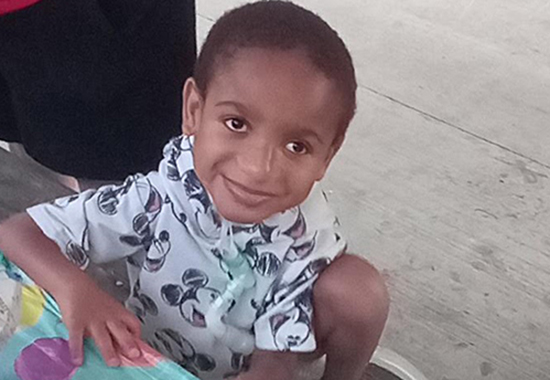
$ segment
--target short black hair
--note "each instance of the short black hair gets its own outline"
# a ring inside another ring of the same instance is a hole
[[[240,48],[259,48],[289,50],[296,49],[303,50],[315,66],[337,85],[342,101],[344,114],[340,129],[340,133],[344,134],[356,110],[356,92],[357,86],[354,67],[349,51],[340,37],[327,23],[314,13],[288,1],[272,0],[265,0],[240,6],[224,14],[212,27],[203,45],[195,66],[194,77],[199,91],[205,95],[209,84],[216,71],[225,58],[230,57]]]

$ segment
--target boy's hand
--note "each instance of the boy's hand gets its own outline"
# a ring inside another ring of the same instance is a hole
[[[63,256],[55,242],[47,238],[28,214],[22,212],[0,223],[0,246],[9,260],[21,268],[40,286],[53,295],[60,307],[64,321],[69,331],[69,343],[74,362],[79,366],[83,361],[83,340],[86,335],[94,339],[107,364],[115,366],[120,364],[120,354],[134,360],[141,355],[137,343],[140,338],[140,322],[117,301],[99,288],[91,278]]]
[[[120,354],[130,359],[135,359],[142,355],[137,343],[140,339],[141,322],[121,304],[111,296],[104,292],[91,280],[84,283],[82,281],[70,283],[56,299],[60,307],[64,321],[69,331],[69,345],[74,364],[80,366],[83,362],[83,338],[88,337],[93,338],[108,366],[117,366],[121,364]]]

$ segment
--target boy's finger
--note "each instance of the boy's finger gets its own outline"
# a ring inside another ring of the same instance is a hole
[[[83,363],[83,345],[84,333],[83,329],[78,328],[74,328],[69,330],[69,348],[71,355],[72,361],[75,366],[81,366]]]
[[[113,340],[106,326],[102,324],[93,326],[90,330],[91,335],[99,349],[105,361],[108,366],[115,367],[121,365],[120,360],[114,349]]]
[[[131,359],[136,359],[141,356],[141,352],[136,342],[135,338],[129,330],[126,325],[121,322],[117,321],[108,321],[107,326],[111,335],[120,348],[123,354],[127,357]]]
[[[124,319],[124,323],[135,338],[141,339],[141,323],[138,318],[134,316],[135,315],[129,313]]]

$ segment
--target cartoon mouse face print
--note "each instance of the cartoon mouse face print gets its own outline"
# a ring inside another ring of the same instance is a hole
[[[314,251],[316,244],[316,231],[313,237],[307,237],[307,225],[306,220],[299,206],[295,207],[284,212],[280,215],[279,226],[272,226],[265,224],[260,225],[260,233],[263,239],[269,243],[273,242],[277,236],[283,236],[293,240],[285,256],[285,261],[292,262],[305,259]]]
[[[205,328],[206,326],[205,316],[210,308],[211,303],[217,299],[220,295],[218,290],[206,286],[209,281],[208,276],[200,270],[196,269],[189,269],[184,272],[182,279],[183,286],[176,284],[170,284],[164,285],[161,289],[161,294],[164,302],[171,306],[179,307],[182,317],[194,327]]]
[[[253,308],[257,310],[257,314],[258,318],[268,310],[283,302],[288,296],[292,294],[300,287],[313,278],[319,275],[330,263],[330,259],[326,258],[319,258],[309,263],[307,267],[303,269],[299,276],[289,283],[285,282],[278,278],[272,285],[264,299],[260,302],[254,300],[251,304]],[[299,302],[302,307],[308,304],[302,298]]]
[[[285,257],[286,261],[292,262],[305,259],[312,253],[316,245],[316,241],[317,231],[315,231],[314,236],[310,238],[307,237],[307,224],[304,216],[300,208],[298,207],[288,213],[297,213],[295,221],[290,228],[287,229],[283,234],[292,238],[294,242],[289,249]]]
[[[273,253],[269,251],[272,247],[266,246],[261,238],[253,237],[246,244],[242,253],[246,256],[250,266],[259,274],[264,277],[271,277],[276,275],[279,271],[281,267],[281,260]]]
[[[257,225],[264,240],[269,243],[273,242],[278,236],[286,236],[295,240],[301,238],[306,233],[307,227],[305,218],[299,206],[296,206],[289,209],[278,214],[275,220],[269,218],[262,223]]]
[[[292,262],[302,260],[308,257],[314,250],[316,245],[317,231],[316,231],[313,237],[308,240],[300,239],[294,242],[294,243],[289,249],[285,257],[285,261]]]
[[[145,270],[152,273],[157,272],[163,267],[167,256],[171,249],[170,236],[169,232],[165,230],[161,231],[158,236],[152,235],[148,229],[143,236],[135,236],[129,235],[121,236],[120,240],[125,243],[132,246],[143,246],[147,252],[145,259],[142,265]]]
[[[183,180],[185,192],[190,201],[195,201],[199,203],[202,207],[201,212],[206,213],[210,209],[212,205],[210,200],[207,194],[194,169],[190,169],[183,174]]]
[[[145,200],[142,204],[145,213],[150,221],[158,215],[162,206],[162,199],[158,191],[147,179],[136,176],[129,176],[121,186],[107,186],[100,191],[97,202],[99,210],[103,213],[109,215],[115,215],[118,211],[118,207],[121,202],[123,197],[128,194],[133,186],[135,186],[135,190],[140,200]]]
[[[312,322],[311,317],[313,310],[312,300],[313,294],[313,285],[300,294],[294,301],[294,307],[289,311],[273,315],[270,319],[271,332],[276,346],[281,350],[287,350],[293,347],[299,346],[305,343],[309,338],[312,332]]]
[[[299,276],[292,281],[291,283],[287,284],[281,284],[279,289],[276,289],[273,295],[273,301],[276,305],[281,302],[290,294],[291,294],[298,288],[312,279],[318,276],[330,263],[330,258],[319,258],[309,263],[307,267],[303,269]]]
[[[296,240],[302,237],[306,233],[307,227],[306,223],[305,218],[299,207],[296,207],[286,211],[283,215],[294,219],[293,224],[287,229],[282,233]]]
[[[147,180],[142,182],[136,182],[136,186],[140,199],[145,199],[143,206],[144,211],[136,216],[133,221],[133,228],[138,234],[142,235],[146,233],[150,225],[159,214],[163,204],[163,200],[158,190]]]
[[[192,150],[192,145],[190,139],[184,136],[180,136],[172,139],[172,144],[168,147],[169,151],[163,153],[170,156],[167,161],[167,178],[172,181],[180,181],[182,177],[177,164],[178,159],[183,152]]]
[[[185,192],[190,202],[195,207],[195,218],[201,234],[208,239],[215,239],[221,226],[221,221],[219,216],[215,211],[208,195],[197,175],[195,170],[191,169],[184,173],[183,180]]]
[[[160,270],[164,264],[166,257],[170,251],[171,247],[170,238],[168,231],[164,230],[159,233],[158,237],[152,239],[151,244],[148,250],[143,266],[144,269],[149,272],[156,272]]]
[[[164,355],[170,358],[193,374],[197,376],[199,371],[208,372],[216,369],[216,362],[211,356],[201,353],[197,353],[195,349],[190,342],[186,339],[177,331],[170,329],[159,329],[154,333],[154,337],[148,341],[151,346]]]
[[[187,215],[181,210],[177,210],[175,203],[171,200],[169,196],[166,196],[164,202],[169,205],[173,215],[176,220],[187,230],[186,221],[187,223]]]
[[[138,178],[134,176],[130,176],[119,186],[109,186],[102,188],[97,199],[97,203],[99,210],[103,213],[107,215],[113,215],[117,213],[117,209],[120,202],[121,197],[127,194],[132,185]]]
[[[307,312],[298,307],[291,310],[286,313],[276,314],[270,317],[270,325],[273,338],[276,345],[279,350],[287,350],[301,345],[307,341],[311,334],[311,322]]]
[[[173,140],[168,152],[169,158],[167,161],[167,178],[172,181],[177,181],[181,180],[181,175],[177,166],[177,160],[181,154],[181,136]]]
[[[134,285],[132,292],[132,297],[128,301],[128,305],[130,309],[143,324],[145,316],[149,314],[154,316],[158,316],[158,308],[154,300],[145,294],[141,292],[140,280],[138,279]]]
[[[144,195],[139,197],[144,200],[143,207],[144,211],[136,215],[132,222],[132,228],[137,235],[124,235],[119,238],[122,242],[135,247],[142,246],[147,252],[143,267],[147,271],[152,272],[156,272],[161,269],[164,264],[166,256],[170,251],[171,247],[169,231],[164,230],[159,232],[158,236],[154,235],[151,228],[152,223],[160,213],[163,203],[160,193],[147,181],[135,182],[138,191]]]
[[[78,244],[72,241],[67,244],[65,251],[67,256],[70,261],[76,265],[81,268],[86,268],[89,263],[89,258],[84,249]]]
[[[281,260],[272,252],[287,251],[284,259],[291,262],[304,259],[312,253],[315,247],[316,234],[309,240],[305,239],[306,231],[307,228],[305,219],[299,207],[288,210],[282,214],[281,224],[275,226],[263,223],[256,226],[261,237],[255,236],[250,239],[246,244],[243,251],[247,258],[251,266],[256,272],[265,277],[270,277],[276,275],[279,271],[282,265]]]

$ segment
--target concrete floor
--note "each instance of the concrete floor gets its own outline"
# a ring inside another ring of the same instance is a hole
[[[301,0],[297,2],[318,13],[339,31],[353,54],[359,81],[359,109],[343,151],[337,158],[325,184],[354,251],[364,255],[382,271],[391,289],[392,309],[382,344],[407,358],[431,380],[550,380],[550,335],[547,328],[550,315],[550,100],[550,0],[457,0],[451,3],[433,0]],[[39,200],[41,191],[67,191],[62,188],[41,188],[46,182],[15,169],[0,179],[0,210],[6,213]],[[223,11],[243,2],[231,0],[201,0],[197,1],[200,40]],[[27,194],[13,194],[13,185],[17,184],[30,183]],[[0,150],[0,169],[10,160]]]
[[[372,261],[386,275],[393,301],[389,322],[382,343],[407,358],[433,380],[469,380],[486,379],[513,380],[550,379],[550,228],[550,43],[550,0],[458,0],[451,2],[436,0],[297,0],[299,4],[317,12],[338,30],[352,52],[359,81],[359,110],[343,150],[330,171],[327,185],[353,249]],[[202,0],[198,2],[199,28],[202,37],[220,13],[243,1]]]

